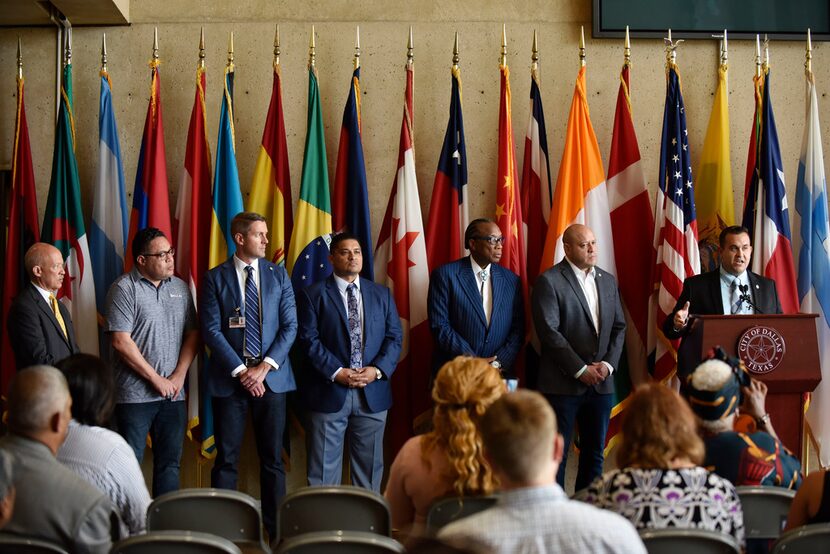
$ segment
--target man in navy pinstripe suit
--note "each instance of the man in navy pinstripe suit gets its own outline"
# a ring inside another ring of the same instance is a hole
[[[497,264],[501,258],[504,238],[496,223],[488,219],[476,219],[469,224],[465,233],[465,242],[471,255],[439,267],[431,275],[428,297],[428,316],[435,343],[433,374],[446,362],[459,355],[468,355],[485,358],[493,365],[509,375],[524,338],[524,309],[519,278],[512,272]]]

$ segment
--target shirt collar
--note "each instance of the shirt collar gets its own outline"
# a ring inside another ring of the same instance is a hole
[[[748,276],[746,270],[739,275],[735,275],[730,273],[723,268],[721,265],[719,269],[721,281],[730,286],[733,280],[737,279],[739,283],[744,284],[748,284]]]
[[[155,287],[156,286],[150,280],[143,276],[136,266],[133,266],[130,272],[131,279],[134,281],[143,281]],[[167,277],[169,278],[162,279],[159,283],[159,287],[163,284],[169,282],[173,277]]]
[[[595,266],[592,266],[589,271],[585,271],[579,268],[574,264],[565,256],[565,259],[577,277],[583,280],[588,276],[596,278],[596,270]]]
[[[478,265],[472,256],[470,256],[471,267],[475,275],[478,277],[481,271],[487,271],[489,274],[492,264],[487,264],[486,268]]]
[[[30,283],[36,288],[36,289],[44,298],[48,300],[51,295],[56,295],[56,291],[51,291],[43,288],[33,282]]]
[[[254,268],[255,272],[260,268],[258,263],[259,259],[254,260],[250,265],[239,258],[234,253],[233,258],[234,265],[238,272],[244,273],[246,267],[250,266]]]
[[[348,285],[353,284],[333,274],[334,279],[337,286],[341,294],[345,294],[347,290]],[[359,274],[355,279],[353,283],[357,286],[357,290],[360,291],[360,279]]]

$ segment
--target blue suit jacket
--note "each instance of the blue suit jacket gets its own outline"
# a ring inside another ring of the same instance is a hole
[[[332,381],[331,376],[340,368],[349,366],[350,346],[347,316],[345,306],[333,276],[329,277],[298,292],[299,343],[308,360],[301,382],[300,390],[306,406],[313,411],[331,413],[338,411],[344,404],[348,388]],[[399,318],[394,300],[388,288],[360,278],[360,288],[363,305],[363,365],[377,367],[383,374],[383,379],[373,381],[363,389],[370,412],[377,412],[389,409],[392,404],[392,393],[389,379],[396,369],[401,349],[402,333]]]
[[[210,350],[207,385],[210,395],[220,397],[230,396],[235,389],[238,378],[231,377],[231,372],[242,363],[244,329],[229,329],[229,318],[238,315],[236,309],[244,307],[233,259],[229,259],[207,273],[199,299],[199,312],[203,339]],[[297,324],[295,300],[291,283],[284,268],[260,258],[258,264],[260,283],[262,351],[263,357],[271,357],[279,366],[278,370],[269,371],[265,379],[266,386],[273,392],[283,392],[294,390],[296,386],[288,355],[297,333]]]
[[[488,358],[496,355],[504,368],[512,368],[519,350],[524,341],[524,307],[519,278],[512,272],[496,264],[491,264],[491,277],[493,296],[491,320],[488,328],[476,278],[472,270],[469,257],[465,257],[440,267],[433,272],[430,281],[428,297],[428,318],[436,346],[434,354],[434,372],[448,361],[459,355],[469,355]]]

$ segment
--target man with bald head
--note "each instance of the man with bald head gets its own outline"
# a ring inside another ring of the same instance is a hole
[[[79,351],[69,311],[57,298],[57,293],[63,282],[65,274],[63,257],[60,251],[50,244],[38,242],[30,247],[24,256],[24,265],[30,280],[14,300],[8,314],[7,327],[12,348],[14,352],[16,364],[19,369],[38,364],[53,365],[59,361]]]
[[[106,553],[110,549],[112,523],[118,521],[107,496],[57,461],[56,454],[66,436],[71,416],[71,399],[65,379],[58,369],[48,366],[34,366],[20,371],[15,377],[10,387],[8,405],[8,426],[10,433],[0,440],[0,449],[12,455],[16,501],[11,519],[2,531],[50,541],[73,553]]]
[[[620,361],[625,335],[626,324],[616,281],[613,275],[596,266],[598,247],[594,233],[586,225],[574,224],[567,228],[563,235],[565,259],[540,275],[534,286],[531,305],[534,324],[542,348],[537,390],[545,395],[556,413],[558,426],[564,440],[564,451],[566,456],[576,423],[580,431],[580,455],[575,490],[584,489],[602,472],[605,442],[614,391],[614,371]],[[559,465],[557,481],[564,485],[565,462]]]

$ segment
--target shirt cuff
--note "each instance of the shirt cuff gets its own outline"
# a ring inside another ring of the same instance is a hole
[[[331,376],[331,381],[334,382],[338,373],[345,368],[341,367],[340,366]]]
[[[605,365],[605,366],[608,370],[609,374],[609,376],[614,372],[614,368],[608,362],[604,361],[600,362]]]
[[[583,366],[574,376],[575,379],[579,379],[584,372],[587,371],[587,364]]]
[[[262,359],[271,366],[272,366],[273,370],[279,370],[280,367],[278,363],[270,357],[267,356]]]
[[[234,368],[231,373],[231,377],[236,377],[238,376],[246,370],[245,364],[241,364]]]

